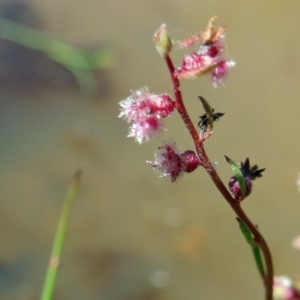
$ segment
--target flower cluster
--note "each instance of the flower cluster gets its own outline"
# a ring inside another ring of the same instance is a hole
[[[154,161],[147,161],[154,169],[161,173],[161,177],[168,179],[172,182],[174,182],[181,176],[186,172],[187,173],[193,172],[200,164],[199,160],[195,153],[191,149],[181,153],[177,150],[176,143],[170,140],[163,142],[161,146],[159,146],[158,150],[155,154]]]
[[[229,59],[226,53],[226,48],[224,45],[224,28],[220,27],[216,31],[213,27],[213,23],[217,17],[213,17],[209,22],[207,29],[203,32],[197,35],[187,38],[180,43],[181,47],[188,47],[198,42],[201,42],[200,48],[195,52],[186,55],[183,60],[181,66],[177,68],[175,74],[179,79],[183,78],[187,79],[199,77],[201,75],[209,73],[211,82],[214,87],[218,86],[224,79],[227,76],[229,69],[235,65],[234,61]]]
[[[234,63],[227,58],[226,51],[224,44],[224,27],[214,29],[213,24],[216,17],[210,19],[206,29],[199,34],[185,39],[180,43],[181,48],[186,48],[200,42],[200,47],[198,51],[185,56],[181,67],[174,67],[169,55],[172,49],[173,44],[168,34],[166,25],[162,24],[159,29],[155,32],[153,41],[158,53],[166,60],[172,79],[176,101],[173,101],[169,95],[163,94],[158,95],[149,93],[148,88],[142,88],[139,90],[132,91],[128,98],[120,102],[121,110],[119,117],[123,118],[130,124],[128,137],[132,137],[140,144],[148,141],[156,133],[162,131],[163,127],[163,119],[169,116],[176,109],[182,112],[183,103],[179,100],[178,93],[179,80],[183,78],[192,78],[209,72],[211,76],[212,85],[218,85],[227,74],[229,69]],[[158,149],[153,161],[147,161],[155,170],[161,172],[161,177],[168,178],[172,182],[176,181],[184,173],[189,173],[195,170],[199,165],[199,159],[193,151],[189,150],[179,154],[175,142],[165,141]],[[214,113],[214,109],[210,109],[208,102],[204,101],[203,105],[207,114],[200,117],[200,121],[198,124],[201,130],[199,134],[202,142],[208,139],[212,131],[213,122],[219,119],[224,113]],[[186,116],[181,115],[184,120]]]
[[[171,99],[169,95],[165,94],[156,95],[149,93],[147,88],[143,88],[135,91],[131,91],[131,95],[126,99],[120,102],[121,110],[119,117],[123,117],[127,122],[131,124],[128,137],[134,137],[136,141],[140,143],[147,142],[153,134],[158,132],[162,130],[163,126],[162,119],[170,115],[174,111],[175,107],[175,102]]]

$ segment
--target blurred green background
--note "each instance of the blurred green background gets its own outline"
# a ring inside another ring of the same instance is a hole
[[[212,89],[206,77],[182,83],[182,89],[187,107],[195,124],[202,111],[197,95],[205,97],[215,109],[227,113],[215,127],[213,137],[205,144],[210,160],[219,162],[218,171],[226,183],[232,174],[224,159],[224,153],[238,162],[249,155],[251,162],[266,168],[263,178],[255,181],[252,195],[243,204],[244,209],[266,238],[273,254],[276,275],[300,273],[300,253],[291,247],[292,239],[300,233],[299,215],[300,211],[299,192],[296,184],[300,163],[299,115],[300,41],[298,36],[300,5],[296,0],[239,1],[221,0],[152,1],[64,0],[6,1],[0,0],[0,15],[42,31],[80,49],[93,50],[109,47],[116,53],[116,60],[110,68],[90,73],[96,81],[92,93],[81,93],[72,73],[43,54],[0,39],[0,237],[0,299],[17,300],[39,299],[59,213],[73,172],[80,166],[83,170],[83,180],[69,226],[66,244],[54,299],[148,300],[217,299],[227,300],[238,299],[248,300],[263,299],[264,291],[249,248],[241,234],[233,213],[202,169],[183,177],[177,185],[158,178],[144,162],[152,157],[158,143],[165,138],[173,137],[182,150],[193,149],[192,141],[177,114],[166,121],[168,131],[152,141],[141,146],[126,137],[128,129],[126,123],[118,118],[118,102],[128,96],[129,90],[147,86],[154,93],[172,92],[169,75],[163,60],[159,57],[152,44],[153,33],[163,21],[167,24],[171,36],[178,39],[203,29],[212,15],[219,15],[217,25],[226,25],[228,51],[237,64],[232,70],[224,88]],[[173,58],[178,65],[183,53],[175,48]]]

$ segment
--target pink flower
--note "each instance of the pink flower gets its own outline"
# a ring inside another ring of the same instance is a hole
[[[162,119],[170,115],[174,111],[175,107],[175,102],[171,99],[169,95],[165,94],[156,95],[149,93],[147,88],[143,88],[136,91],[131,91],[131,95],[126,99],[120,102],[121,110],[119,117],[123,117],[127,122],[131,124],[128,137],[134,137],[137,142],[142,143],[148,141],[152,135],[156,133],[161,131],[163,127]]]
[[[230,68],[234,66],[235,66],[235,62],[231,60],[226,61],[226,60],[220,62],[219,63],[214,69],[211,73],[211,77],[210,77],[213,87],[217,87],[218,85],[223,83],[224,79],[225,78],[227,77],[229,69]]]
[[[154,135],[156,133],[161,131],[163,127],[162,120],[159,118],[154,117],[156,116],[151,116],[149,117],[144,119],[139,121],[140,122],[135,123],[130,126],[129,131],[128,137],[133,137],[140,145],[141,143],[149,141],[150,137]]]
[[[158,149],[156,153],[153,161],[147,161],[153,168],[161,173],[160,177],[168,178],[172,182],[174,182],[183,175],[184,172],[189,173],[194,171],[200,164],[199,159],[193,151],[189,150],[182,153],[179,153],[176,146],[176,143],[170,140],[164,142]]]
[[[188,79],[192,78],[193,79],[212,70],[212,69],[216,67],[216,66],[211,58],[198,52],[194,52],[189,54],[184,57],[182,64],[179,68],[176,69],[175,74],[177,78],[182,79]]]
[[[274,286],[273,284],[274,292],[274,297],[275,299],[288,300],[295,300],[299,299],[300,295],[294,285],[291,279],[286,276],[279,276],[274,278]]]
[[[203,40],[201,45],[198,51],[188,54],[184,58],[181,66],[176,69],[175,74],[179,79],[192,79],[200,76],[204,74],[210,74],[212,85],[215,87],[224,81],[224,78],[227,76],[229,69],[235,65],[234,61],[230,60],[227,56],[226,52],[226,48],[223,43],[224,37],[223,31],[221,34],[215,35],[213,39]]]

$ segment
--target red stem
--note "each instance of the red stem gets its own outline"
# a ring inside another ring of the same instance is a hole
[[[245,213],[238,202],[233,198],[223,183],[211,162],[207,156],[203,146],[203,143],[196,129],[191,120],[183,102],[182,95],[180,89],[180,83],[178,79],[175,75],[175,69],[172,61],[169,55],[165,55],[165,59],[170,73],[173,85],[173,89],[176,101],[176,107],[192,138],[194,142],[201,164],[205,169],[220,192],[239,218],[246,224],[253,235],[255,241],[262,251],[264,258],[266,270],[266,274],[263,280],[265,288],[265,300],[273,300],[273,279],[274,275],[272,257],[268,246],[265,240],[255,225],[250,220]]]

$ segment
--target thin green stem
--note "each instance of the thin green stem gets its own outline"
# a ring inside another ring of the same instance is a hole
[[[271,253],[265,240],[255,225],[250,220],[241,207],[239,202],[236,201],[231,195],[220,178],[213,165],[206,154],[202,141],[186,110],[182,97],[179,80],[175,75],[175,69],[172,61],[169,55],[167,53],[164,58],[168,67],[170,73],[173,86],[173,89],[176,101],[176,107],[194,142],[201,164],[205,169],[211,178],[217,188],[238,217],[245,223],[253,235],[255,242],[260,248],[263,254],[266,267],[266,273],[265,278],[262,279],[265,287],[265,300],[273,300],[273,281],[274,273]]]
[[[60,264],[61,259],[61,255],[64,243],[66,234],[67,226],[74,201],[76,197],[78,190],[79,185],[81,178],[81,171],[77,170],[75,173],[72,181],[66,196],[65,202],[61,213],[59,223],[56,232],[51,254],[43,289],[42,294],[40,300],[51,300],[53,295],[57,276],[58,268]]]

